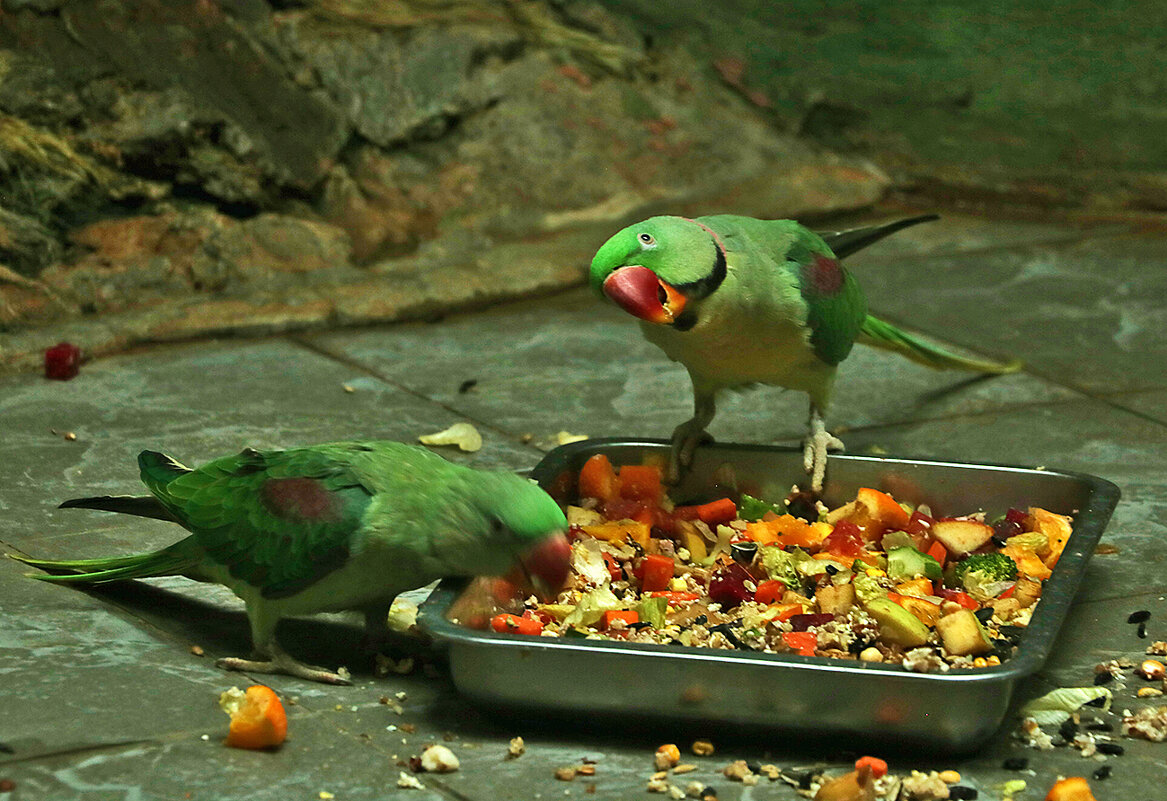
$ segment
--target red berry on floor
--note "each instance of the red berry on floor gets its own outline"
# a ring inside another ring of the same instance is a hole
[[[46,378],[58,380],[70,380],[78,374],[81,360],[81,350],[77,346],[63,342],[45,350],[45,374]]]

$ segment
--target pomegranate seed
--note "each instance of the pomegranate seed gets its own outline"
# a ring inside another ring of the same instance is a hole
[[[45,374],[46,378],[57,380],[70,380],[78,374],[81,360],[81,349],[71,343],[63,342],[45,350]]]

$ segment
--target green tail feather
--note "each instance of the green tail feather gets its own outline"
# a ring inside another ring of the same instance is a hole
[[[937,369],[959,369],[977,372],[1000,374],[1017,372],[1024,364],[1019,360],[1000,362],[961,357],[938,346],[917,338],[883,320],[867,315],[861,329],[863,342],[868,345],[897,352],[918,363]]]
[[[187,539],[155,552],[108,558],[81,560],[42,560],[10,553],[10,557],[26,564],[47,571],[47,575],[29,574],[32,578],[59,583],[103,583],[122,580],[160,576],[181,575],[197,566],[199,559],[186,544]]]
[[[157,494],[158,488],[164,487],[176,478],[192,471],[169,456],[158,452],[144,450],[139,455],[138,460],[142,482],[153,492]]]

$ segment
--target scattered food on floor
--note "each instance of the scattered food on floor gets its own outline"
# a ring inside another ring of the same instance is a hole
[[[452,445],[464,452],[475,452],[481,449],[483,442],[481,435],[473,425],[465,421],[455,423],[446,429],[432,434],[419,436],[419,440],[422,444],[436,446]]]

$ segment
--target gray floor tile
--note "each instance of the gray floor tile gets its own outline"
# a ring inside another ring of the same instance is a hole
[[[320,335],[313,340],[318,346],[366,365],[389,380],[473,418],[483,420],[512,433],[529,433],[544,444],[559,430],[596,436],[665,437],[692,413],[692,392],[687,373],[642,338],[629,316],[582,290],[548,298],[503,306],[484,313],[450,318],[439,325],[423,324]],[[842,367],[829,419],[834,427],[852,427],[974,412],[1008,405],[1052,402],[1077,397],[1074,393],[1023,374],[987,378],[966,373],[929,370],[896,355],[859,346]],[[721,441],[772,442],[801,437],[806,428],[807,402],[805,394],[760,387],[723,395],[710,432]],[[458,392],[466,379],[478,382],[467,392]],[[417,354],[425,352],[425,363],[418,364]]]
[[[1057,382],[1096,393],[1157,388],[1167,385],[1167,344],[1161,334],[1167,322],[1167,249],[1163,239],[1130,235],[980,253],[883,262],[864,271],[863,280],[872,309],[894,321],[916,327],[928,333],[992,355],[1012,354],[1025,360],[1036,374]]]

